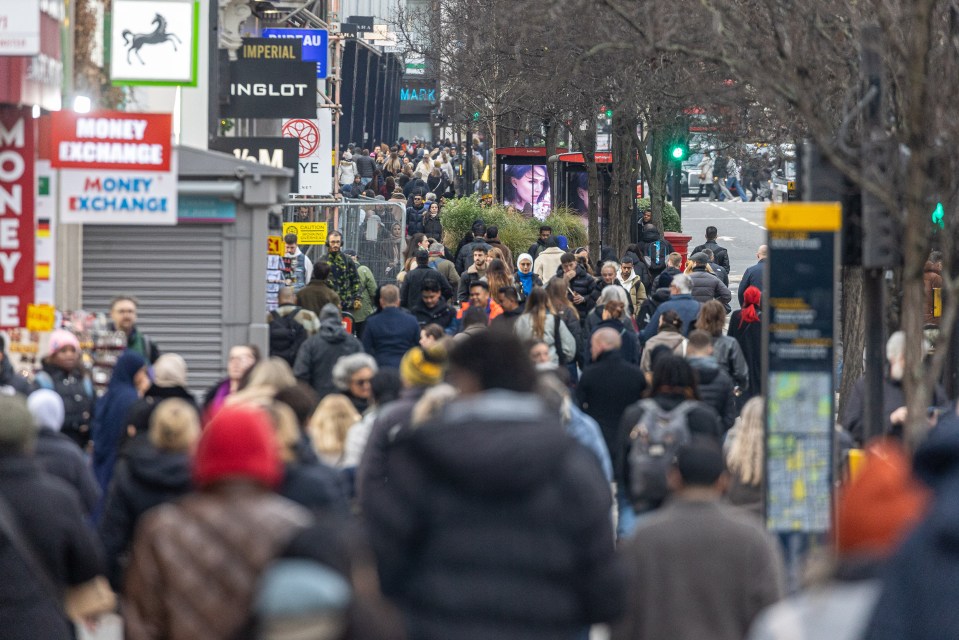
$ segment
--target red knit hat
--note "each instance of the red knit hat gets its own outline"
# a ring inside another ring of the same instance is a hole
[[[917,522],[923,517],[928,500],[928,492],[912,475],[909,459],[899,443],[889,440],[875,442],[867,448],[864,467],[860,475],[840,491],[836,543],[839,555],[870,554],[884,556],[892,552]]]
[[[203,487],[220,480],[231,478],[242,478],[255,480],[268,487],[275,488],[282,480],[283,468],[272,423],[267,413],[258,407],[240,404],[223,407],[203,431],[197,449],[193,464],[193,475],[196,486]]]

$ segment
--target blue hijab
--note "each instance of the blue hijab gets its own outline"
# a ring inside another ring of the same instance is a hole
[[[139,353],[128,349],[121,354],[114,368],[106,393],[97,401],[92,422],[92,439],[94,444],[93,465],[95,475],[104,495],[106,495],[112,477],[123,429],[127,426],[127,419],[130,408],[140,398],[134,383],[134,376],[148,364]]]

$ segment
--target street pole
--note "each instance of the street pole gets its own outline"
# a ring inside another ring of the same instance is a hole
[[[672,182],[672,204],[681,220],[681,181],[682,161],[676,161],[673,163]]]
[[[865,335],[864,408],[863,439],[867,441],[882,434],[884,425],[883,414],[883,353],[884,349],[883,268],[867,245],[875,240],[874,234],[870,233],[869,221],[882,217],[884,204],[867,188],[862,188],[862,208],[864,225],[863,292]],[[864,174],[879,169],[877,159],[882,157],[882,62],[875,44],[881,41],[878,26],[871,25],[862,29],[861,62],[863,91],[873,93],[864,111],[863,131],[864,141],[861,147],[861,164]],[[858,354],[846,354],[846,357],[857,357]]]
[[[474,181],[473,173],[472,130],[469,119],[466,122],[466,152],[464,160],[464,173],[465,177],[464,192],[467,196],[472,195],[474,191],[473,185]]]

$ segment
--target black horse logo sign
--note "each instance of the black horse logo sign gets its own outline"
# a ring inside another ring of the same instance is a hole
[[[181,40],[173,33],[167,33],[167,20],[161,15],[157,13],[151,23],[157,26],[151,33],[141,33],[135,34],[128,30],[122,30],[122,36],[127,49],[127,63],[131,64],[131,54],[135,54],[142,65],[146,64],[142,59],[139,52],[142,46],[149,44],[160,44],[169,41],[177,51],[177,44],[182,44]]]

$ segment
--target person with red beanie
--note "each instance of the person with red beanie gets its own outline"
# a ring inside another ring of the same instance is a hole
[[[858,477],[846,485],[840,492],[834,534],[836,565],[829,579],[769,608],[758,617],[747,640],[857,640],[862,638],[872,612],[876,611],[881,589],[880,572],[907,535],[924,515],[928,501],[928,491],[913,477],[908,456],[897,441],[884,440],[873,443],[867,450],[864,469]]]
[[[161,505],[145,515],[135,537],[125,584],[124,613],[128,640],[163,638],[169,640],[225,640],[236,637],[248,621],[259,577],[268,564],[280,554],[292,538],[311,523],[310,512],[272,492],[283,479],[283,467],[271,418],[262,408],[244,404],[224,406],[203,431],[194,457],[192,472],[197,490],[177,502]]]

